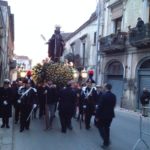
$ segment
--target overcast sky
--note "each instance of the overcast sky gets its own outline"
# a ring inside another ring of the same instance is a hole
[[[55,25],[58,24],[61,26],[61,31],[66,32],[73,32],[79,27],[87,20],[88,20],[92,13],[95,11],[97,0],[8,0],[12,13],[14,13],[15,17],[15,53],[18,55],[24,55],[28,56],[33,60],[33,64],[36,64],[38,62],[42,62],[40,61],[46,57],[47,57],[47,45],[43,44],[45,43],[43,39],[42,39],[40,35],[42,34],[46,37],[47,41],[51,36],[53,34]]]

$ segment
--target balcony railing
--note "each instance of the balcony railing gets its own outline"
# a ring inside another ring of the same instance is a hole
[[[104,37],[103,36],[100,40],[100,50],[105,53],[112,53],[121,52],[125,50],[125,44],[127,37],[127,33],[125,32],[119,32],[116,34],[112,34],[108,36]]]
[[[148,24],[145,24],[143,28],[140,30],[139,30],[136,28],[132,28],[129,32],[129,41],[132,46],[139,48],[146,48],[150,47],[150,23],[146,23]]]

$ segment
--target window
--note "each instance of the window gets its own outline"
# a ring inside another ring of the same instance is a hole
[[[94,32],[94,37],[93,44],[96,44],[96,32]]]
[[[73,43],[69,46],[71,46],[72,53],[74,54],[75,50],[75,43]]]
[[[121,32],[121,27],[122,17],[118,18],[114,20],[114,30],[116,34],[120,29]]]

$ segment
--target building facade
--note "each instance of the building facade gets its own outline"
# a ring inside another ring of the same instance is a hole
[[[138,109],[140,106],[139,98],[143,88],[145,87],[150,90],[150,0],[99,0],[100,15],[99,16],[99,23],[97,21],[98,17],[93,15],[93,20],[92,17],[75,31],[71,35],[66,42],[66,49],[64,55],[67,55],[67,53],[73,53],[75,57],[75,55],[79,55],[80,59],[80,65],[85,66],[94,66],[91,68],[95,69],[98,66],[98,77],[97,84],[103,84],[107,82],[111,83],[113,87],[112,91],[117,95],[117,102],[118,106],[134,110]],[[144,22],[142,31],[138,31],[137,24],[137,18],[140,17]],[[99,32],[99,47],[97,52],[96,48],[96,35],[97,31]],[[97,25],[99,24],[100,31],[97,30]],[[96,59],[97,55],[99,59]]]
[[[68,36],[69,37],[65,39],[66,43],[65,49],[63,55],[64,57],[64,59],[67,54],[72,54],[73,59],[72,57],[74,63],[76,67],[80,69],[81,68],[91,69],[95,70],[95,66],[96,60],[95,61],[96,55],[96,31],[97,17],[95,12],[94,12],[89,19],[74,32]]]
[[[23,56],[15,55],[14,57],[16,61],[16,68],[12,75],[12,80],[16,80],[17,78],[21,77],[21,72],[25,72],[24,73],[25,76],[28,70],[29,72],[32,68],[32,60],[27,56]]]
[[[105,0],[103,6],[104,14],[103,12],[104,18],[104,26],[101,26],[105,32],[101,33],[100,46],[101,56],[100,73],[99,71],[100,77],[99,79],[101,83],[108,82],[112,84],[113,88],[113,92],[117,95],[118,106],[136,110],[140,105],[139,98],[143,88],[145,87],[150,90],[150,47],[150,0],[135,0],[137,1],[129,0]],[[137,22],[137,18],[141,17],[144,22],[144,25],[142,31],[138,31],[137,26],[136,28]]]
[[[0,85],[2,85],[4,78],[8,78],[11,79],[12,71],[12,70],[16,68],[16,62],[13,58],[14,44],[14,15],[11,13],[10,8],[10,7],[6,1],[0,1]]]

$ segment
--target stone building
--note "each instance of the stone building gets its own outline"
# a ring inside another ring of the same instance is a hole
[[[117,95],[118,106],[124,107],[130,109],[136,110],[140,106],[139,99],[140,95],[142,91],[143,87],[147,87],[150,91],[150,1],[148,0],[105,0],[103,4],[103,15],[104,20],[101,32],[100,47],[100,56],[101,60],[100,67],[100,73],[99,71],[100,76],[99,81],[102,83],[108,82],[112,84],[113,88],[113,92]],[[145,24],[140,32],[136,26],[138,17],[142,18]]]
[[[117,95],[117,102],[118,106],[134,110],[139,109],[140,105],[139,98],[143,88],[145,87],[150,90],[150,0],[99,0],[100,6],[100,19],[99,26],[100,24],[99,37],[99,45],[98,54],[96,49],[96,45],[97,21],[98,18],[95,12],[89,19],[74,32],[70,35],[66,41],[66,49],[64,55],[66,55],[69,53],[73,53],[75,58],[76,54],[79,58],[79,64],[85,67],[90,67],[94,69],[98,66],[98,79],[97,83],[100,84],[107,82],[111,83],[113,87],[112,91]],[[144,24],[140,32],[136,26],[137,24],[137,18],[141,17],[140,18],[144,21]],[[99,59],[96,59],[97,55]]]
[[[66,44],[63,56],[64,56],[65,59],[65,55],[66,56],[70,54],[71,57],[72,55],[72,59],[75,65],[78,69],[84,69],[82,68],[91,69],[95,70],[95,66],[96,60],[95,61],[96,55],[96,29],[97,19],[96,12],[94,12],[88,20],[75,31],[72,33],[65,39],[66,43]]]
[[[14,15],[11,13],[10,8],[10,7],[6,1],[0,1],[0,85],[2,85],[4,78],[7,78],[11,79],[12,71],[16,66],[16,62],[13,58],[14,44]]]

